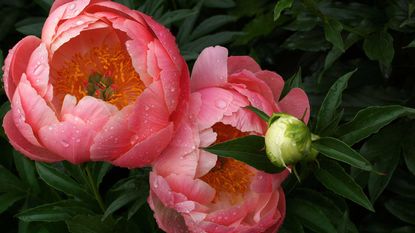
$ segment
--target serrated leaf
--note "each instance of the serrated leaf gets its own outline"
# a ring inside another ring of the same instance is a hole
[[[279,0],[275,6],[274,11],[274,21],[277,21],[279,18],[282,12],[283,11],[292,7],[293,1],[294,0]]]
[[[408,223],[413,224],[415,225],[415,212],[413,211],[415,208],[415,203],[414,199],[397,197],[397,198],[392,199],[388,200],[385,204],[386,209],[395,216],[401,220]]]
[[[246,106],[248,107],[244,107],[253,112],[259,117],[266,122],[268,122],[270,118],[270,116],[269,116],[264,112],[259,109],[252,106]]]
[[[15,216],[23,221],[28,222],[40,221],[43,222],[54,222],[63,221],[71,218],[76,215],[81,214],[92,214],[93,212],[86,208],[82,206],[82,203],[72,200],[61,201],[42,205],[32,208],[23,210]]]
[[[301,68],[301,66],[295,74],[294,74],[285,82],[283,90],[281,95],[280,98],[281,99],[288,94],[289,91],[294,88],[300,88],[302,87]]]
[[[233,22],[235,22],[237,18],[233,16],[227,15],[215,15],[201,22],[193,31],[191,35],[191,39],[199,38],[200,37],[204,35],[206,35],[210,33],[224,25]]]
[[[343,29],[343,25],[338,21],[334,19],[330,18],[326,18],[326,20],[324,20],[324,28],[325,36],[326,40],[333,44],[334,47],[336,47],[342,51],[344,51],[344,43],[342,38],[341,33]]]
[[[10,192],[0,195],[0,214],[4,212],[5,211],[16,202],[22,199],[26,196],[24,193],[19,193]]]
[[[112,233],[115,225],[112,221],[106,221],[102,222],[101,220],[101,216],[94,216],[78,215],[71,219],[66,221],[66,223],[68,227],[70,233]]]
[[[44,163],[36,162],[36,167],[39,175],[43,181],[52,187],[67,194],[68,195],[77,197],[86,200],[93,200],[92,196],[86,192],[84,187],[83,187],[77,183],[69,176],[62,171]]]
[[[287,210],[291,215],[296,217],[304,226],[316,232],[323,233],[331,233],[336,232],[335,228],[323,211],[321,210],[311,202],[306,201],[301,199],[296,198],[294,199],[290,199],[287,204]]]
[[[233,140],[217,144],[203,149],[209,152],[217,155],[223,157],[233,158],[237,160],[241,161],[255,168],[269,173],[274,173],[282,171],[272,164],[267,157],[264,150],[265,146],[265,142],[263,137],[252,135],[244,137],[238,138]]]
[[[382,64],[388,67],[391,63],[393,59],[394,55],[393,38],[388,32],[384,31],[381,31],[370,34],[364,41],[363,46],[364,50],[369,59],[378,61]]]
[[[345,143],[335,138],[329,137],[323,137],[313,142],[311,146],[324,155],[328,157],[348,164],[352,166],[363,170],[370,171],[372,170],[372,166],[368,160],[366,159],[359,153],[350,147]]]
[[[324,185],[328,189],[339,195],[344,197],[362,206],[371,211],[374,211],[372,204],[364,193],[362,189],[354,180],[351,176],[347,174],[341,166],[335,162],[327,161],[322,161],[320,169],[316,170],[314,174],[318,181]]]
[[[321,106],[317,117],[316,128],[316,133],[319,133],[326,129],[330,122],[334,119],[338,109],[341,103],[343,91],[346,89],[348,82],[351,76],[355,73],[357,69],[356,69],[340,77],[331,87],[325,97]]]
[[[14,150],[13,153],[14,160],[17,172],[22,180],[24,182],[36,193],[40,193],[40,188],[38,180],[38,177],[36,173],[34,162],[18,152]]]
[[[415,116],[415,109],[405,107],[396,105],[391,105],[389,106],[372,106],[362,110],[357,113],[354,119],[342,125],[338,128],[337,133],[339,135],[339,139],[345,142],[350,145],[352,145],[364,139],[372,134],[378,132],[382,128],[390,123],[396,119],[400,117],[409,116]]]

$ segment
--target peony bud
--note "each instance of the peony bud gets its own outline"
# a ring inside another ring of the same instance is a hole
[[[278,167],[286,167],[302,160],[310,160],[315,158],[316,153],[312,151],[311,145],[312,139],[312,135],[304,122],[291,115],[283,113],[276,113],[270,118],[269,127],[265,135],[266,153],[271,162]]]

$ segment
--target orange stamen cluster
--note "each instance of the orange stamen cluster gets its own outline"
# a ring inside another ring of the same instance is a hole
[[[110,46],[103,45],[99,47],[94,47],[84,53],[77,53],[64,63],[63,67],[57,70],[56,74],[52,81],[54,88],[55,96],[61,101],[66,94],[74,95],[79,101],[83,96],[91,95],[88,91],[88,84],[90,76],[98,74],[111,79],[111,95],[104,99],[106,101],[116,106],[120,109],[135,101],[145,88],[144,84],[132,65],[131,59],[128,53],[123,47],[119,46],[110,47]],[[92,96],[98,97],[100,93],[94,93]]]
[[[216,165],[205,175],[201,179],[206,182],[217,191],[215,199],[219,198],[220,193],[224,192],[230,195],[235,198],[249,190],[249,186],[251,182],[251,178],[254,174],[248,169],[247,165],[241,162],[234,159],[218,157]],[[229,125],[226,125],[222,123],[216,123],[212,128],[217,134],[217,139],[215,143],[223,142],[232,139],[248,135],[248,133],[241,131]],[[232,202],[235,200],[231,200]]]

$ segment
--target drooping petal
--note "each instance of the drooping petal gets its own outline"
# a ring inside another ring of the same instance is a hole
[[[264,82],[268,85],[272,92],[274,97],[274,101],[278,102],[280,98],[280,96],[284,87],[284,81],[281,76],[274,72],[273,72],[265,70],[264,71],[260,71],[256,73],[255,74],[256,77]]]
[[[306,94],[302,89],[298,88],[293,88],[278,104],[282,112],[285,112],[294,116],[300,119],[304,116],[303,121],[307,124],[310,116],[310,106],[308,98]]]
[[[27,156],[31,159],[39,161],[48,162],[57,162],[63,159],[59,156],[42,147],[34,145],[30,142],[21,134],[19,129],[16,126],[13,119],[12,113],[8,112],[5,116],[3,120],[3,127],[7,136],[9,139],[9,141],[13,146],[17,150]]]
[[[8,55],[5,60],[3,69],[4,73],[3,78],[5,87],[5,91],[9,99],[11,99],[18,84],[22,75],[26,70],[27,65],[32,54],[35,49],[40,45],[41,41],[40,39],[34,36],[27,36],[20,41],[10,50]]]
[[[214,47],[210,47],[203,50],[196,61],[193,68],[191,76],[192,77],[191,84],[191,90],[194,91],[201,90],[202,88],[213,87],[219,87],[223,85],[227,82],[227,77],[228,73],[227,68],[227,60],[228,52],[226,48],[218,46]]]

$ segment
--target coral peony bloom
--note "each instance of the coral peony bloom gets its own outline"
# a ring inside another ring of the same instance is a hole
[[[12,145],[31,159],[48,162],[67,160],[73,163],[79,163],[92,160],[109,161],[116,165],[132,168],[150,164],[170,142],[189,99],[189,76],[187,67],[176,46],[174,38],[169,31],[148,16],[111,1],[99,0],[59,0],[54,2],[49,16],[44,25],[41,39],[31,36],[22,39],[9,53],[4,65],[4,80],[6,93],[11,102],[11,110],[4,118],[3,126]]]
[[[267,124],[244,106],[252,105],[269,114],[273,112],[286,112],[300,118],[306,112],[304,119],[307,123],[309,116],[309,104],[307,96],[301,89],[295,88],[279,101],[284,82],[280,76],[273,72],[261,70],[257,63],[250,58],[245,56],[229,57],[226,49],[222,47],[212,47],[204,50],[194,65],[192,76],[191,115],[196,125],[192,127],[192,121],[182,125],[177,136],[166,150],[166,154],[156,162],[150,175],[150,195],[148,200],[159,226],[168,233],[186,232],[203,233],[235,233],[276,232],[285,217],[285,198],[281,184],[288,174],[287,170],[278,174],[268,174],[236,160],[228,158],[223,158],[199,149],[220,142],[251,134],[264,135]]]

